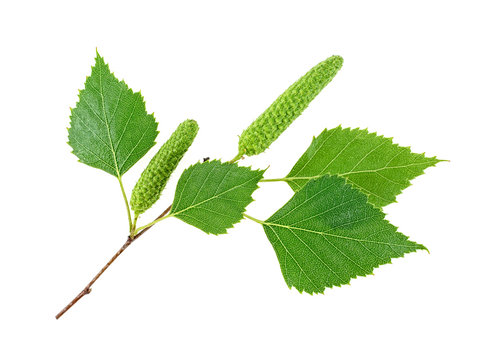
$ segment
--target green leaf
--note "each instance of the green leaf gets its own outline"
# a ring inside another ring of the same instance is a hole
[[[134,93],[123,81],[119,81],[110,71],[103,58],[97,53],[91,76],[87,77],[84,88],[79,94],[79,101],[71,112],[71,120],[69,132],[69,144],[80,161],[90,166],[101,169],[119,178],[140,159],[144,156],[155,143],[155,139],[158,133],[157,124],[153,115],[147,114],[143,98],[140,93]]]
[[[402,147],[393,143],[391,138],[386,138],[364,130],[347,128],[343,130],[340,126],[330,130],[325,129],[318,137],[314,138],[311,144],[284,179],[294,191],[298,191],[311,179],[327,174],[333,174],[342,176],[369,196],[369,202],[378,207],[382,207],[396,201],[396,196],[404,189],[410,185],[410,180],[424,173],[424,169],[440,162],[435,157],[429,158],[422,154],[412,153],[409,147]]]
[[[289,287],[295,286],[300,292],[315,293],[323,293],[324,289],[349,283],[350,279],[371,274],[377,266],[391,262],[391,258],[396,258],[426,247],[410,241],[385,219],[382,212],[368,203],[366,195],[346,183],[345,179],[335,176],[326,175],[310,181],[299,191],[280,209],[266,221],[260,221],[278,257],[283,275]]]
[[[251,195],[258,188],[257,184],[265,171],[253,170],[230,163],[223,163],[216,160],[214,161],[194,164],[183,172],[178,182],[172,208],[170,214],[210,234],[223,234],[236,223],[242,219],[246,206],[253,201]]]

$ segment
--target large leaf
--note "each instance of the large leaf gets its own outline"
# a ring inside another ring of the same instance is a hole
[[[87,77],[84,89],[80,91],[78,103],[71,113],[71,120],[69,132],[69,143],[73,149],[73,153],[84,163],[93,167],[101,169],[117,177],[122,175],[141,158],[155,143],[155,139],[158,133],[156,121],[152,115],[147,114],[143,98],[140,93],[134,93],[123,81],[119,81],[111,72],[101,56],[97,54],[91,76]]]
[[[391,258],[396,258],[425,247],[410,241],[385,219],[382,212],[368,203],[366,195],[346,183],[345,179],[327,175],[310,181],[288,201],[285,205],[266,221],[262,221],[263,228],[277,255],[283,275],[289,287],[295,286],[300,292],[323,293],[324,289],[349,283],[350,279],[371,274],[377,266],[391,262]]]
[[[368,195],[370,202],[379,208],[395,201],[397,195],[404,189],[410,185],[410,180],[423,173],[426,168],[434,165],[440,161],[434,157],[429,158],[422,154],[412,153],[408,147],[402,147],[393,143],[392,139],[370,133],[366,130],[344,128],[339,127],[329,130],[324,130],[319,136],[314,139],[309,147],[294,166],[285,179],[294,191],[298,191],[311,179],[327,174],[336,174],[344,177],[351,183]]]
[[[242,219],[246,206],[253,201],[251,195],[258,188],[257,184],[263,175],[263,171],[255,170],[230,163],[223,163],[216,160],[214,161],[194,164],[183,172],[178,182],[171,214],[187,223],[197,227],[207,233],[216,234],[222,234]]]

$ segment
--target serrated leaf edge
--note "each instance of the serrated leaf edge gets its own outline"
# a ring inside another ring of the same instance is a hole
[[[74,108],[70,107],[69,124],[70,125],[66,128],[67,132],[68,138],[69,139],[70,130],[72,126],[72,111],[77,108],[81,100],[82,93],[86,90],[87,86],[87,79],[91,76],[94,69],[99,59],[106,67],[109,73],[119,81],[127,90],[130,95],[139,95],[142,103],[146,106],[144,97],[141,93],[141,91],[134,92],[127,84],[124,79],[118,79],[115,75],[115,73],[111,71],[109,65],[99,53],[96,48],[96,53],[95,64],[90,66],[91,74],[85,77],[84,85],[84,89],[79,89],[77,95],[78,99],[75,104]],[[72,149],[71,153],[77,158],[78,162],[82,163],[86,165],[90,166],[90,164],[86,163],[76,156],[74,148],[68,139],[67,143]],[[156,138],[159,133],[158,127],[159,123],[157,122],[153,112],[149,114],[146,110],[146,114],[153,117],[155,125]],[[114,161],[116,164],[115,170],[119,179],[122,175],[119,171],[119,166],[117,166],[117,160],[114,155]],[[158,144],[154,140],[151,148]],[[130,169],[128,169],[124,172],[126,172]],[[111,165],[107,164],[111,167]]]
[[[250,198],[250,202],[243,208],[241,213],[242,215],[239,220],[235,222],[228,227],[222,232],[214,234],[201,229],[199,229],[209,235],[215,235],[215,236],[227,234],[229,230],[234,228],[236,224],[240,223],[244,217],[243,215],[249,205],[254,201],[253,194],[256,190],[260,188],[259,183],[262,178],[266,170],[254,169],[250,166],[241,166],[235,163],[225,162],[221,161],[221,159],[213,159],[213,160],[202,162],[199,161],[191,165],[183,171],[183,172],[188,170],[197,165],[204,164],[214,163],[215,162],[221,165],[226,164],[235,166],[241,168],[247,169],[252,172],[261,173],[260,180],[257,182]],[[176,215],[181,214],[187,209],[185,209],[180,212],[173,213],[174,205],[171,210],[169,215],[176,217]],[[181,221],[183,219],[177,218]],[[211,200],[209,199],[204,202]]]
[[[359,131],[365,132],[365,135],[371,136],[374,138],[380,138],[389,140],[390,144],[397,146],[398,148],[408,150],[412,154],[421,156],[429,160],[430,165],[423,169],[421,173],[407,180],[408,185],[394,194],[394,200],[384,206],[394,203],[398,203],[397,198],[403,191],[412,185],[412,180],[421,175],[425,175],[425,170],[431,167],[435,167],[439,162],[446,162],[450,160],[437,159],[436,156],[430,157],[426,157],[426,152],[420,153],[416,153],[411,150],[410,146],[402,146],[394,142],[392,137],[386,137],[383,135],[378,135],[376,131],[372,132],[369,132],[368,128],[361,129],[360,127],[354,128],[348,127],[344,128],[340,125],[331,129],[326,128],[317,136],[313,136],[312,140],[309,146],[306,150],[316,141],[318,137],[327,132],[332,130],[346,131],[348,132]],[[335,175],[343,177],[346,175],[350,175],[352,172],[340,174],[328,171],[328,172],[313,177],[313,179],[319,178],[325,175]],[[291,181],[293,183],[297,176],[287,176],[285,182],[291,187],[294,192],[300,191],[303,187],[296,190],[290,185]],[[352,182],[350,183],[359,190],[368,192],[367,190]],[[368,171],[361,171],[361,173],[366,172],[370,172]],[[421,165],[420,163],[415,165]],[[303,168],[302,169],[297,172],[300,172]],[[377,169],[378,171],[382,169]]]
[[[388,262],[386,262],[379,264],[373,268],[371,273],[363,275],[356,275],[355,277],[351,277],[345,284],[345,282],[338,285],[325,286],[321,292],[313,291],[314,292],[307,291],[304,289],[300,290],[295,287],[295,285],[290,285],[285,281],[289,289],[295,288],[299,293],[306,293],[310,295],[316,294],[320,294],[324,295],[325,290],[329,289],[333,289],[335,287],[341,287],[345,285],[350,285],[352,281],[360,277],[374,276],[374,270],[384,265],[392,264],[392,259],[404,258],[406,254],[417,252],[419,250],[426,250],[429,254],[429,250],[423,245],[409,240],[409,237],[402,233],[398,231],[399,227],[395,226],[386,219],[387,214],[380,208],[375,206],[368,201],[368,197],[365,193],[355,186],[349,182],[343,176],[336,175],[325,174],[321,176],[336,176],[344,181],[344,186],[348,186],[352,189],[356,190],[366,198],[366,204],[370,205],[374,209],[380,211],[383,215],[382,221],[386,223],[395,228],[397,234],[399,234],[405,237],[407,241],[409,241],[418,246],[412,247],[407,247],[411,249],[411,250],[403,253],[401,256],[395,256],[390,258]],[[259,221],[262,226],[266,224],[278,226],[278,224],[270,223],[266,221]],[[282,207],[290,201],[293,197],[297,195],[297,191],[294,194]],[[317,179],[312,179],[307,182],[304,187],[311,182],[315,181]],[[277,258],[277,260],[281,269],[281,265]],[[278,210],[274,212],[275,214]]]

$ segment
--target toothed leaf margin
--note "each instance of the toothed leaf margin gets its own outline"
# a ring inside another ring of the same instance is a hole
[[[311,144],[286,177],[288,184],[294,191],[298,191],[312,178],[329,174],[342,176],[366,194],[372,204],[378,207],[382,207],[396,201],[396,196],[406,188],[411,185],[410,180],[424,173],[425,168],[436,165],[440,161],[434,157],[429,158],[422,154],[412,153],[409,147],[402,147],[392,142],[392,138],[386,138],[375,133],[370,133],[366,130],[339,127],[329,130],[325,129]]]
[[[253,201],[252,194],[258,187],[258,183],[263,175],[264,171],[252,170],[247,167],[241,167],[233,163],[223,163],[218,160],[195,164],[185,170],[178,181],[173,204],[170,214],[189,224],[194,226],[209,234],[225,234],[227,230],[242,219],[246,206]]]
[[[368,203],[367,196],[349,184],[342,177],[326,175],[310,181],[301,189],[280,209],[262,224],[265,232],[275,251],[280,264],[283,276],[289,287],[293,286],[301,292],[314,293],[323,293],[326,288],[348,284],[353,277],[370,275],[380,265],[390,263],[392,258],[401,257],[407,253],[426,248],[422,245],[410,241],[385,219],[385,214],[379,209]]]
[[[93,167],[101,169],[119,178],[126,172],[155,145],[155,139],[158,133],[157,124],[152,114],[147,114],[143,97],[140,92],[135,93],[128,87],[124,81],[120,81],[110,72],[109,67],[98,53],[91,74],[86,80],[84,89],[79,91],[79,99],[75,108],[71,110],[71,122],[68,131],[69,145],[73,148],[73,152],[81,162]]]

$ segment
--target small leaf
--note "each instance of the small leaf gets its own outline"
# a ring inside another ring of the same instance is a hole
[[[79,101],[71,112],[71,120],[69,132],[69,144],[80,161],[90,166],[101,169],[119,178],[141,158],[142,158],[155,143],[155,139],[158,133],[157,124],[153,116],[147,114],[144,101],[140,93],[134,93],[123,81],[119,81],[110,71],[103,58],[97,54],[91,76],[87,77],[84,88],[79,94]]]
[[[368,203],[366,195],[346,183],[345,179],[335,176],[327,175],[310,181],[299,191],[280,209],[266,221],[261,222],[267,236],[276,252],[284,278],[289,287],[295,286],[300,292],[315,293],[323,293],[324,289],[349,283],[350,279],[371,274],[377,266],[391,262],[391,258],[396,258],[426,247],[410,241],[385,219],[382,212]]]
[[[440,161],[434,157],[429,158],[422,154],[412,153],[408,147],[402,147],[393,143],[391,138],[386,138],[364,130],[347,128],[343,130],[340,126],[330,130],[325,129],[319,136],[314,139],[309,147],[296,163],[285,179],[294,191],[298,191],[311,179],[327,174],[335,174],[343,177],[370,197],[368,201],[379,208],[396,201],[396,196],[404,189],[411,185],[410,180],[422,174],[427,167],[433,166]]]
[[[194,164],[183,172],[178,182],[171,214],[187,223],[196,227],[209,234],[223,234],[236,223],[242,219],[246,206],[253,201],[251,195],[258,188],[257,184],[263,175],[263,171],[255,170],[230,163],[221,163],[218,159],[214,161]]]

